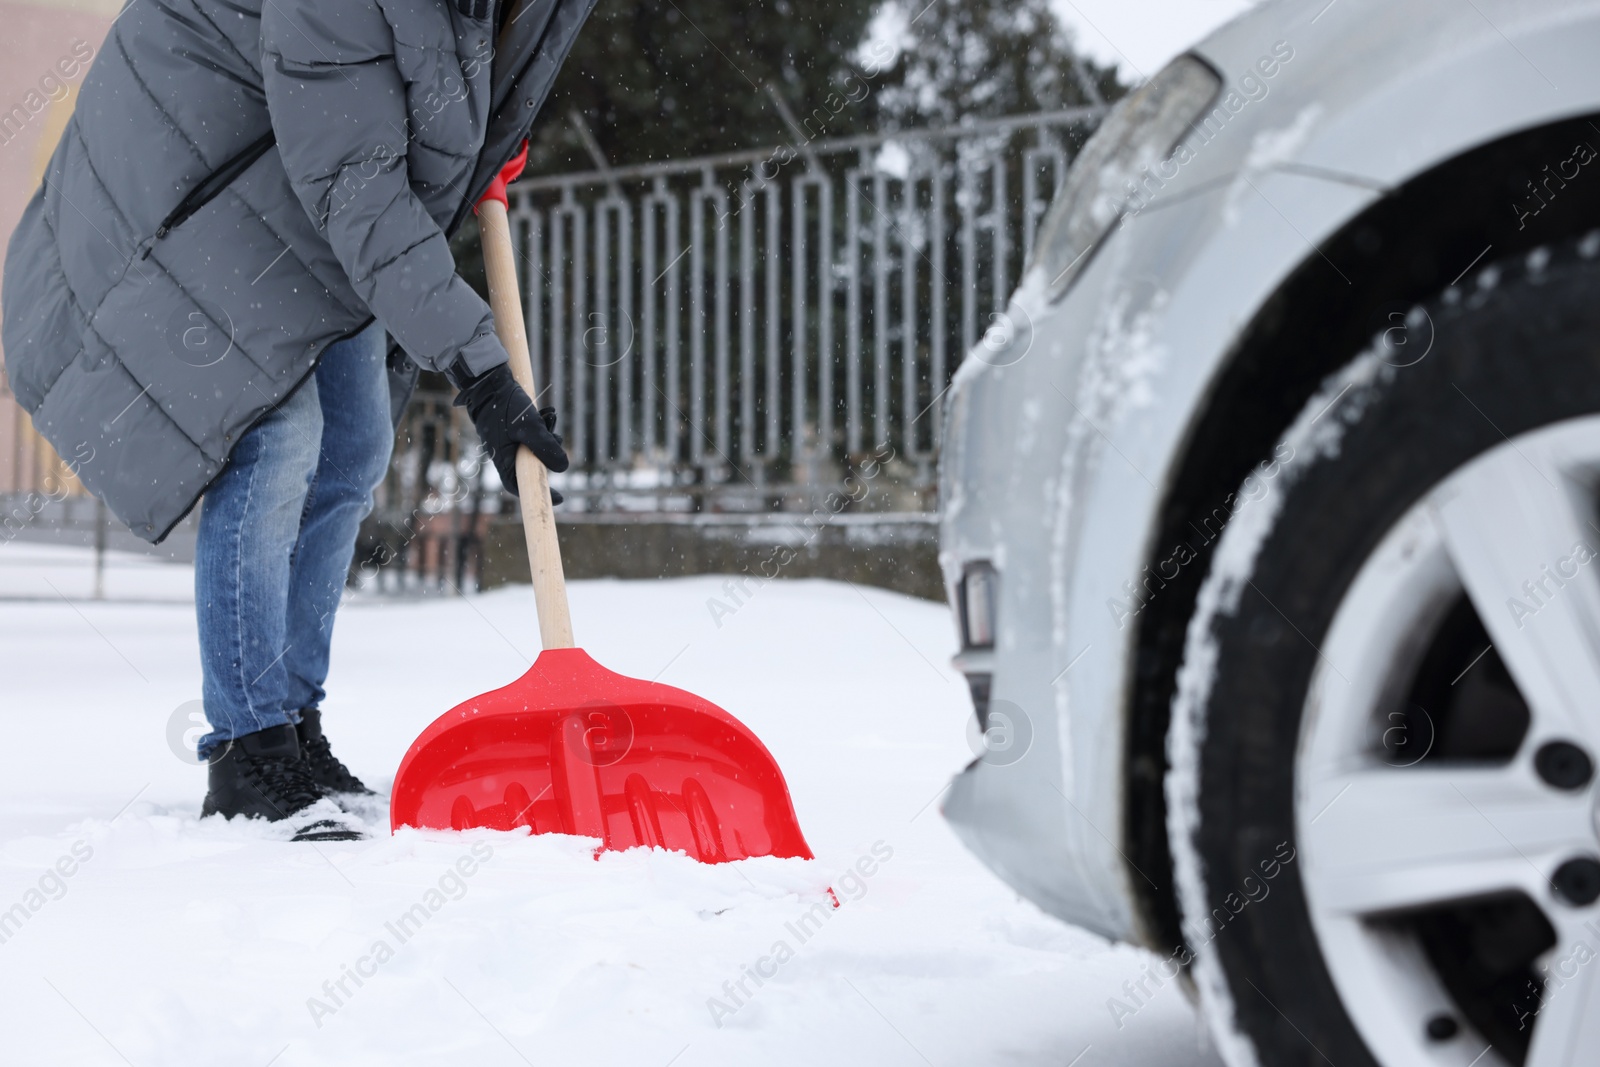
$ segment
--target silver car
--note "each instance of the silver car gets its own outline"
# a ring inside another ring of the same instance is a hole
[[[1019,892],[1059,918],[1158,952],[1144,979],[1106,1005],[1120,1026],[1169,981],[1191,988],[1230,1065],[1600,1065],[1600,399],[1600,3],[1553,0],[1284,0],[1256,7],[1171,64],[1118,106],[1081,154],[1047,218],[1022,287],[962,368],[951,391],[943,469],[942,559],[984,747],[947,793],[943,811],[970,848]]]

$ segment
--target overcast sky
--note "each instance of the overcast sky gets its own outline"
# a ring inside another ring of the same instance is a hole
[[[1117,64],[1127,80],[1138,82],[1159,70],[1167,61],[1250,5],[1252,0],[1053,0],[1053,5],[1065,23],[1076,31],[1079,47],[1099,62]]]

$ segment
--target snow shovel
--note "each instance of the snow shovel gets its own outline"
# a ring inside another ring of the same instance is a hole
[[[397,772],[391,799],[391,826],[462,830],[476,827],[578,835],[601,839],[603,849],[662,846],[710,864],[763,855],[810,858],[782,773],[770,753],[750,730],[726,711],[689,692],[616,674],[599,665],[574,643],[545,466],[524,447],[517,456],[517,482],[543,650],[529,671],[512,684],[466,701],[434,721],[411,745]],[[478,207],[484,259],[496,327],[517,382],[536,398],[506,207],[487,199]]]

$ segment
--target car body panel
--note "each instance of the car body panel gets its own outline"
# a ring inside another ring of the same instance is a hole
[[[1267,3],[1241,16],[1192,50],[1218,72],[1239,106],[1145,206],[1102,240],[1064,298],[1052,303],[1038,270],[1025,277],[1002,322],[965,360],[952,389],[942,463],[942,562],[952,604],[965,565],[989,559],[1000,573],[996,648],[957,658],[964,671],[992,674],[991,709],[1022,719],[1031,739],[1023,756],[979,760],[956,778],[943,805],[946,816],[963,840],[1013,887],[1047,911],[1112,938],[1153,942],[1139,922],[1123,840],[1125,729],[1137,617],[1124,583],[1138,583],[1147,564],[1169,558],[1152,544],[1166,488],[1214,380],[1262,306],[1324,241],[1393,187],[1476,146],[1510,133],[1600,108],[1600,3],[1314,1]],[[1266,79],[1261,62],[1286,42],[1294,54]]]

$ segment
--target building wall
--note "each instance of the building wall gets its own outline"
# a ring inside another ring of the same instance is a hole
[[[8,245],[12,231],[36,189],[73,108],[87,66],[78,60],[88,49],[96,55],[121,5],[120,0],[0,0],[0,131],[0,246]],[[0,493],[26,491],[58,492],[64,485],[75,491],[77,486],[46,444],[33,432],[26,413],[15,403],[0,372]]]

